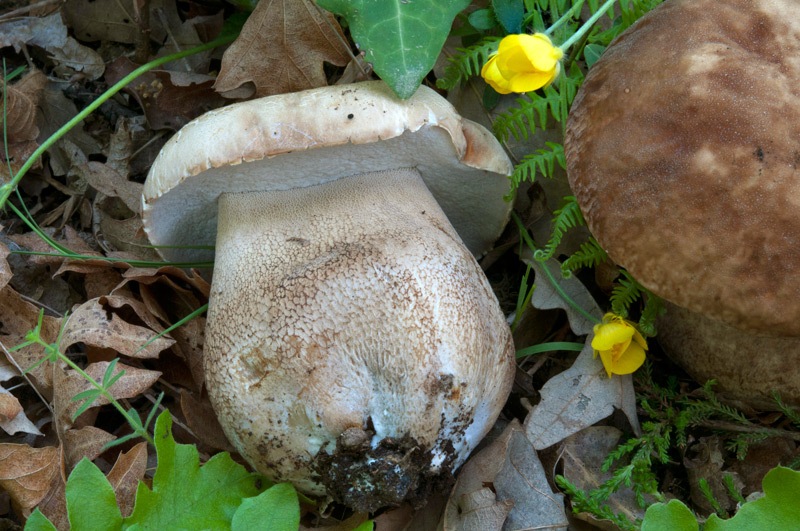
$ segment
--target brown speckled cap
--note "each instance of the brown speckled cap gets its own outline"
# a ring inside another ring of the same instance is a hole
[[[795,0],[667,0],[619,37],[590,71],[573,104],[565,141],[569,179],[591,230],[612,259],[629,270],[646,288],[676,304],[743,329],[779,335],[800,335],[800,3]]]
[[[502,198],[508,191],[512,164],[496,139],[482,127],[459,116],[454,107],[434,91],[423,86],[409,100],[399,100],[384,82],[374,81],[279,95],[234,104],[206,114],[185,126],[165,145],[151,169],[143,193],[143,219],[150,241],[157,246],[214,246],[217,221],[217,198],[223,193],[295,189],[325,183],[347,176],[400,168],[416,168],[468,248],[477,256],[487,251],[505,226],[512,206]],[[166,258],[177,261],[212,260],[213,251],[161,247],[160,252]]]

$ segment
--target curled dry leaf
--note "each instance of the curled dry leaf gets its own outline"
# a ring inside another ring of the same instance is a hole
[[[54,482],[58,478],[61,464],[60,451],[55,447],[34,448],[27,445],[5,443],[0,445],[0,485],[23,510],[29,510],[36,506],[49,492]]]
[[[631,375],[608,377],[599,359],[594,359],[591,344],[592,335],[589,335],[583,350],[576,359],[572,367],[550,379],[541,389],[541,400],[530,413],[524,423],[526,433],[536,449],[547,448],[611,415],[615,408],[623,410],[635,433],[641,432],[636,411],[636,401]]]
[[[152,329],[130,323],[111,310],[126,305],[136,310],[142,308],[140,301],[115,296],[108,296],[89,300],[78,307],[68,318],[62,337],[60,346],[63,350],[75,343],[81,342],[93,346],[112,349],[126,356],[138,358],[157,358],[160,352],[170,347],[175,341],[164,337],[154,339],[157,334]],[[144,312],[137,312],[138,317],[145,319]],[[149,340],[154,340],[144,348]]]
[[[10,435],[22,432],[34,435],[43,435],[36,426],[29,420],[17,398],[4,388],[0,386],[0,428]]]
[[[552,492],[535,450],[517,420],[511,422],[501,436],[473,457],[464,465],[448,501],[443,522],[443,530],[479,530],[483,531],[535,529],[566,530],[568,524],[564,506],[563,495]]]
[[[4,388],[0,387],[0,427],[3,423],[7,422],[15,417],[23,411],[22,407],[17,398]]]
[[[349,62],[351,53],[338,23],[331,13],[323,11],[311,0],[261,0],[257,5],[245,24],[238,38],[223,55],[221,70],[214,87],[218,92],[224,93],[238,88],[246,83],[254,83],[257,97],[298,91],[327,85],[322,62],[343,66]]]
[[[11,279],[13,275],[11,268],[7,260],[10,251],[4,243],[0,242],[0,291],[3,290]],[[2,226],[0,224],[0,230],[2,230]]]
[[[119,455],[116,462],[107,477],[113,488],[123,517],[129,516],[133,510],[136,492],[139,481],[144,479],[147,463],[147,443],[140,442],[130,450]]]
[[[47,82],[46,76],[39,70],[30,70],[17,83],[8,86],[0,79],[4,90],[6,103],[4,111],[0,116],[0,124],[7,120],[6,131],[8,143],[12,145],[16,143],[36,140],[39,133],[39,129],[36,123],[36,111],[44,88]]]
[[[0,101],[0,108],[3,112],[0,116],[0,125],[6,126],[8,157],[3,157],[4,164],[0,165],[0,181],[6,180],[10,177],[8,173],[8,165],[14,173],[22,166],[38,146],[37,138],[39,134],[39,128],[37,124],[37,110],[47,78],[41,71],[32,70],[27,73],[14,85],[8,86],[1,79],[2,88],[5,94],[6,103],[5,108]]]
[[[45,17],[22,17],[3,22],[0,26],[0,47],[13,46],[18,53],[24,45],[33,45],[45,49],[56,63],[56,72],[68,76],[72,73],[79,72],[93,80],[98,78],[104,73],[104,62],[99,54],[93,50],[80,44],[73,38],[68,35],[67,28],[62,21],[60,11]]]

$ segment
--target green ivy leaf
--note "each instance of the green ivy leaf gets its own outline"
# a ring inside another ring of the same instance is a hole
[[[152,490],[143,483],[139,482],[134,510],[130,517],[125,519],[123,529],[225,529],[230,528],[233,517],[243,500],[260,494],[261,476],[249,473],[226,453],[217,454],[200,468],[198,450],[192,445],[176,444],[171,432],[172,418],[166,410],[156,421],[154,437],[158,461],[158,466],[153,479]]]
[[[295,490],[290,484],[282,483],[273,486],[257,497],[245,499],[233,516],[232,525],[232,531],[249,531],[255,529],[267,529],[277,531],[297,531],[300,521],[300,514],[298,496]]]
[[[118,506],[113,488],[101,470],[90,461],[84,457],[73,470],[68,479],[66,486],[66,503],[69,520],[73,531],[108,530],[117,530],[122,528],[122,516]]]
[[[723,520],[715,515],[711,515],[705,524],[705,531],[751,531],[757,529],[771,530],[796,529],[800,520],[800,472],[779,466],[769,471],[762,480],[763,497],[742,505],[737,514],[728,520]]]
[[[436,1],[392,0],[317,0],[320,6],[344,17],[348,23],[355,42],[365,53],[365,59],[372,64],[375,72],[403,99],[411,97],[419,86],[422,80],[433,67],[446,39],[455,16],[470,4],[470,0],[440,0]]]
[[[672,500],[668,503],[656,503],[648,507],[641,525],[641,531],[659,531],[667,529],[674,531],[698,531],[699,527],[698,522],[694,514],[679,500]]]

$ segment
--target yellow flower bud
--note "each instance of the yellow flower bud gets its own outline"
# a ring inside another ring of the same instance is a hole
[[[560,61],[564,52],[559,48],[554,46],[548,37],[540,32],[533,35],[523,34],[508,35],[501,40],[497,53],[491,56],[481,71],[481,75],[487,83],[499,93],[506,94],[513,92],[522,93],[529,92],[547,86],[556,79],[560,71]]]
[[[648,349],[646,341],[633,324],[612,313],[607,313],[603,318],[602,322],[594,326],[594,337],[591,344],[596,358],[599,355],[609,377],[613,374],[623,375],[633,373],[644,363],[646,350]]]

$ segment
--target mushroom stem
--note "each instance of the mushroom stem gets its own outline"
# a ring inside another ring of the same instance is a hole
[[[220,197],[215,269],[206,330],[205,371],[210,397],[229,438],[257,470],[270,471],[273,481],[290,481],[309,494],[328,494],[360,510],[372,510],[422,493],[424,478],[457,468],[490,428],[510,390],[514,364],[512,339],[495,297],[479,265],[461,241],[414,168],[355,175],[324,184],[294,190],[224,194]]]

